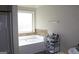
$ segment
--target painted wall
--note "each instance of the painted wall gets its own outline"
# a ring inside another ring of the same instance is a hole
[[[54,6],[50,5],[52,6],[48,5],[50,6],[42,6],[38,8],[37,7],[36,16],[36,28],[41,29],[47,29],[49,33],[55,33],[53,32],[61,34],[62,39],[61,40],[61,49],[62,51],[68,49],[72,47],[78,43],[79,43],[79,25],[78,27],[79,23],[79,6]]]

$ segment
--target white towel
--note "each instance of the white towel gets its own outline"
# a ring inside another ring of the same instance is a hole
[[[79,54],[79,50],[78,52],[76,48],[70,48],[68,51],[69,54]]]

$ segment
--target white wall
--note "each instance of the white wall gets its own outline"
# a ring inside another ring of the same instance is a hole
[[[61,48],[62,50],[67,49],[75,45],[79,42],[79,6],[42,6],[38,8],[37,7],[36,18],[36,28],[43,29],[48,29],[49,33],[56,32],[56,33],[60,33],[62,37],[61,42]],[[51,20],[57,21],[59,22],[55,23]]]

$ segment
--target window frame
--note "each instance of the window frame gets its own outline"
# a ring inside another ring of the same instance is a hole
[[[18,14],[20,12],[32,13],[32,32],[26,33],[28,32],[23,33],[19,33],[18,32],[19,36],[23,36],[28,35],[35,33],[35,11],[30,10],[32,11],[28,10],[18,10]],[[18,24],[18,26],[19,26],[19,25]]]

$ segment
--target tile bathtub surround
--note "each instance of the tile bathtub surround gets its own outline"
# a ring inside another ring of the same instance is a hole
[[[45,36],[48,35],[48,30],[46,29],[35,29],[36,34]]]

